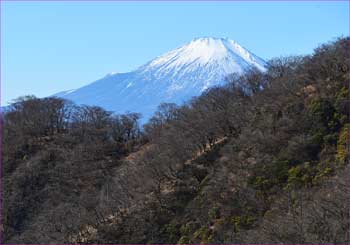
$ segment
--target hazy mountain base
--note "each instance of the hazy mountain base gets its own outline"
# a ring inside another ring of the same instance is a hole
[[[349,185],[348,145],[349,129],[347,115],[347,105],[349,78],[349,52],[350,42],[348,38],[319,47],[311,57],[291,57],[272,60],[268,71],[264,74],[255,70],[241,77],[231,77],[232,83],[222,88],[214,88],[181,108],[168,104],[162,105],[141,134],[134,123],[132,131],[137,133],[128,137],[127,122],[135,122],[129,115],[129,121],[116,121],[112,116],[96,117],[96,108],[87,108],[89,113],[73,111],[73,115],[84,115],[80,121],[72,120],[60,130],[33,131],[29,124],[38,125],[33,112],[25,124],[21,119],[29,107],[19,108],[4,116],[4,179],[5,243],[46,243],[53,242],[78,243],[326,243],[349,243]],[[32,99],[18,102],[23,104],[33,101],[44,104],[52,101]],[[243,84],[244,88],[233,86],[238,83]],[[251,91],[249,96],[242,91]]]

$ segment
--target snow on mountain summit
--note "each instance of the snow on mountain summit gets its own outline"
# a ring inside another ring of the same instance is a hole
[[[245,49],[233,40],[228,39],[207,37],[209,38],[201,38],[195,39],[187,45],[181,47],[169,52],[164,55],[157,58],[150,62],[149,67],[155,67],[166,66],[168,69],[180,67],[184,65],[197,66],[205,66],[206,64],[216,62],[223,66],[227,73],[232,73],[233,69],[231,68],[237,68],[241,71],[243,70],[238,66],[243,64],[245,66],[244,62],[251,65],[254,65],[263,70],[265,62]]]
[[[185,45],[171,51],[154,59],[142,66],[132,72],[124,73],[109,74],[101,79],[79,89],[74,90],[64,94],[60,93],[59,96],[73,101],[79,104],[97,105],[117,113],[123,113],[127,111],[138,112],[142,113],[145,121],[153,114],[159,104],[163,102],[171,102],[180,104],[189,100],[192,96],[197,96],[206,89],[215,86],[224,84],[227,76],[233,73],[243,73],[248,69],[253,67],[265,71],[266,62],[234,41],[226,38],[218,38],[206,37],[204,38],[198,38]]]

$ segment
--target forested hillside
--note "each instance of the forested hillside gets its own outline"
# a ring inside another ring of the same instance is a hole
[[[311,56],[285,57],[270,60],[266,73],[254,69],[244,75],[228,77],[226,86],[211,89],[184,105],[161,104],[158,110],[146,125],[140,126],[138,114],[115,115],[98,107],[80,106],[58,98],[39,99],[34,97],[20,97],[2,117],[3,207],[4,243],[237,243],[320,243],[343,244],[350,243],[349,225],[349,119],[348,114],[350,46],[350,38],[341,38],[317,48]]]

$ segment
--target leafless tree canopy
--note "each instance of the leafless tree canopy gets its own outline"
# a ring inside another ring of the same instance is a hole
[[[281,57],[270,60],[267,72],[263,73],[254,69],[241,76],[234,74],[228,77],[226,86],[212,88],[182,106],[166,103],[160,105],[157,111],[147,124],[140,126],[141,115],[134,113],[117,115],[95,106],[80,106],[58,98],[37,98],[29,96],[19,98],[2,114],[3,136],[3,203],[4,243],[237,243],[257,243],[298,244],[314,243],[349,244],[349,107],[349,56],[350,38],[340,38],[335,41],[318,47],[311,56]]]

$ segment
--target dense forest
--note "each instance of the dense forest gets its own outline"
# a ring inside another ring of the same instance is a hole
[[[349,225],[349,119],[348,114],[350,46],[350,38],[340,38],[315,49],[312,55],[275,58],[269,61],[267,72],[252,70],[243,75],[228,76],[226,86],[212,88],[182,106],[164,103],[146,125],[140,125],[141,115],[134,113],[116,115],[98,107],[77,105],[59,98],[37,98],[30,96],[18,98],[2,115],[2,131],[3,243],[191,243],[272,243],[297,244],[316,243],[343,244],[350,243]]]

